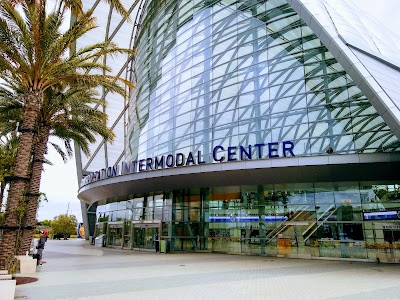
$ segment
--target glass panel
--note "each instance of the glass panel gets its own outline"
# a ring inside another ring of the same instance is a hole
[[[123,237],[122,235],[123,227],[122,225],[109,225],[108,234],[108,240],[107,245],[109,246],[118,247],[122,247]]]

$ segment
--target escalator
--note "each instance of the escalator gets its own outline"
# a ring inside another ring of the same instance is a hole
[[[309,206],[302,206],[272,231],[267,234],[266,239],[267,244],[271,244],[275,243],[279,246],[284,244],[288,247],[300,247],[305,246],[313,235],[318,229],[325,222],[336,212],[337,208],[333,205],[330,205],[317,219],[309,210]]]

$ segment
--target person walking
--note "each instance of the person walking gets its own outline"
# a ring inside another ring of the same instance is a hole
[[[47,236],[45,236],[43,231],[40,231],[40,238],[39,238],[37,246],[36,246],[38,258],[38,265],[42,265],[42,260],[44,247],[47,240]]]
[[[158,234],[156,231],[155,238],[155,243],[156,253],[158,253],[160,251],[159,246],[160,243]]]

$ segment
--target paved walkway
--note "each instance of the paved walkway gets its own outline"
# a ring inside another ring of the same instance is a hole
[[[17,286],[15,299],[38,299],[42,300],[61,299],[158,299],[162,300],[197,299],[305,299],[309,300],[316,299],[400,299],[400,265],[387,265],[383,264],[291,259],[236,255],[212,254],[161,254],[120,250],[88,246],[86,241],[78,240],[49,240],[44,250],[44,263],[33,276],[39,278],[37,282]]]

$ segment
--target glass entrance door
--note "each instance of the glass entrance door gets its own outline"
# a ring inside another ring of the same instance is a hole
[[[114,225],[109,225],[108,236],[109,234],[107,245],[113,247],[122,247],[122,239],[123,225],[121,224],[112,224]]]
[[[156,240],[158,240],[158,236],[159,224],[134,224],[133,231],[133,248],[141,249],[156,250]]]

